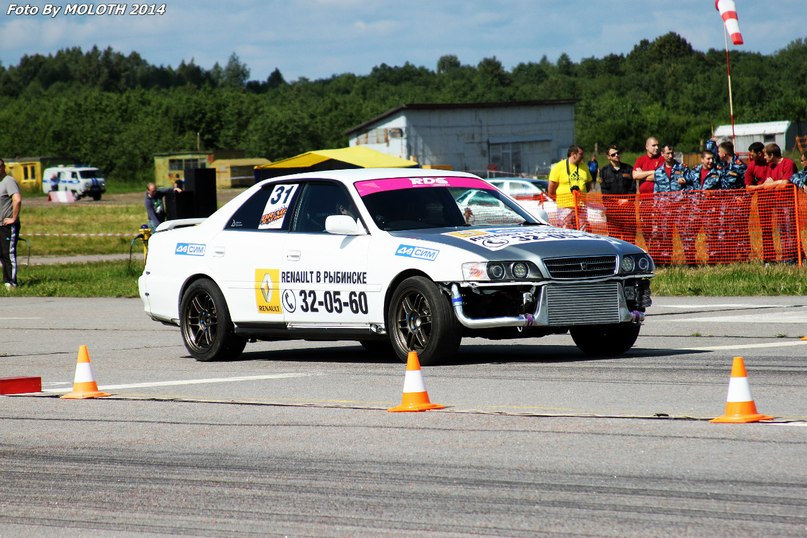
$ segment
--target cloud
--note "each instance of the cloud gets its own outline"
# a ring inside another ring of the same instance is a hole
[[[628,53],[641,39],[652,39],[671,31],[679,33],[697,49],[723,48],[722,21],[709,0],[678,0],[673,3],[642,0],[611,0],[607,3],[576,0],[413,0],[403,3],[379,0],[170,0],[164,16],[30,17],[0,14],[0,60],[5,66],[17,64],[24,54],[51,54],[68,47],[110,47],[125,54],[135,51],[152,64],[176,66],[193,59],[204,68],[225,64],[233,51],[250,68],[253,79],[263,80],[277,67],[287,80],[324,78],[340,73],[366,74],[379,64],[402,65],[407,62],[432,68],[443,54],[456,54],[463,64],[475,65],[484,58],[495,56],[509,69],[522,62],[537,62],[544,54],[553,62],[564,52],[576,61],[586,57]],[[773,53],[802,35],[800,18],[789,15],[803,10],[803,0],[777,0],[775,10],[768,3],[737,1],[745,44],[741,50]]]

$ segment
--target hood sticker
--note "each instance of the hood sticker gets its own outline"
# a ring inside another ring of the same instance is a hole
[[[474,230],[448,232],[443,235],[459,238],[493,251],[500,250],[509,247],[538,242],[558,240],[581,239],[603,239],[600,236],[576,230],[569,229],[553,228],[549,230],[526,230],[522,228],[502,228],[500,229]]]

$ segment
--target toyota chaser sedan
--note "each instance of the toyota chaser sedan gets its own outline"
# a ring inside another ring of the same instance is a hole
[[[353,169],[298,174],[264,180],[245,191],[207,218],[163,222],[149,240],[147,262],[138,286],[147,314],[156,321],[179,326],[186,350],[199,361],[232,359],[241,354],[248,342],[260,340],[356,340],[373,353],[393,351],[404,362],[409,351],[417,351],[422,365],[434,364],[454,356],[464,336],[498,339],[525,338],[567,333],[584,354],[618,356],[634,346],[647,307],[651,304],[650,285],[655,265],[646,252],[629,243],[576,230],[555,228],[538,219],[482,179],[468,173],[413,169]]]

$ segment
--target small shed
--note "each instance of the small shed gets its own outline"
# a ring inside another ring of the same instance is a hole
[[[737,124],[734,125],[734,145],[737,152],[745,152],[752,143],[759,142],[764,144],[777,143],[783,151],[792,149],[796,145],[797,125],[790,121],[772,121],[768,122]],[[714,132],[714,137],[718,139],[732,139],[732,125],[719,125]]]
[[[254,171],[255,167],[269,164],[271,161],[264,158],[236,158],[234,159],[216,159],[211,163],[211,167],[216,169],[216,180],[217,188],[223,188],[246,187],[254,184]]]
[[[310,151],[296,156],[267,164],[256,166],[254,172],[255,181],[295,173],[311,171],[357,168],[402,168],[419,166],[416,161],[394,157],[366,147],[351,147],[347,148],[330,149]]]
[[[177,180],[185,180],[185,170],[201,168],[214,168],[216,172],[216,188],[225,188],[252,185],[252,168],[257,165],[269,163],[268,159],[253,157],[245,157],[243,151],[237,150],[216,150],[214,151],[195,151],[154,154],[155,183],[159,186],[170,186]]]

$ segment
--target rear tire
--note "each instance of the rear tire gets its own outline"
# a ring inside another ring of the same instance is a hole
[[[641,325],[630,323],[632,324],[600,325],[577,327],[570,329],[570,333],[574,342],[583,353],[592,356],[619,356],[631,349],[637,339],[640,332]]]
[[[225,299],[217,285],[209,279],[201,279],[192,283],[183,295],[180,307],[180,328],[185,347],[196,360],[204,362],[224,360],[237,358],[246,346],[247,340],[235,334]]]
[[[388,308],[387,325],[393,350],[402,361],[406,363],[409,351],[416,351],[421,365],[433,365],[451,357],[456,353],[461,341],[462,329],[451,307],[449,300],[432,281],[424,277],[418,276],[405,279],[398,287],[393,294]]]

